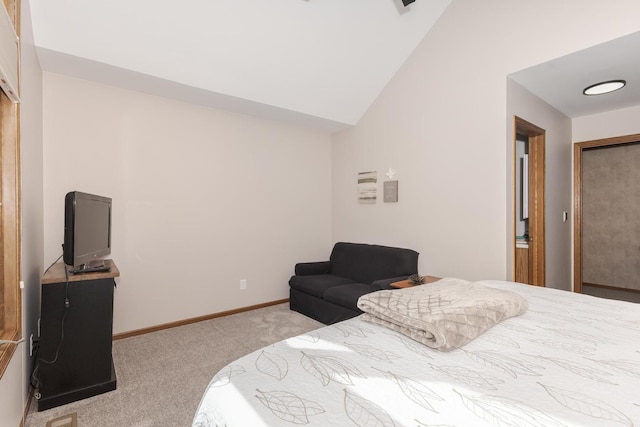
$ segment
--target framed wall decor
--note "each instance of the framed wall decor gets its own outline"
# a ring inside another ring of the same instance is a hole
[[[397,179],[392,181],[385,181],[383,184],[383,200],[385,203],[392,202],[398,202],[398,183]]]
[[[368,172],[362,172],[358,173],[358,202],[361,203],[371,204],[376,203],[377,199],[377,171],[370,171]]]

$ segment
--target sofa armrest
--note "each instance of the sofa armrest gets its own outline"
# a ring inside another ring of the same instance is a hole
[[[400,277],[389,278],[376,280],[372,282],[371,287],[376,290],[388,290],[395,289],[390,286],[390,284],[395,282],[404,280],[408,279],[409,276],[398,276]]]
[[[330,261],[323,261],[321,262],[317,262],[297,263],[295,266],[295,275],[304,276],[309,275],[313,275],[326,274],[330,272]]]

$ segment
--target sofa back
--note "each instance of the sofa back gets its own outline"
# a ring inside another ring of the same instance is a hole
[[[376,280],[405,276],[417,273],[418,252],[408,249],[366,244],[339,242],[334,245],[330,258],[331,274],[351,279],[360,283],[369,284]]]

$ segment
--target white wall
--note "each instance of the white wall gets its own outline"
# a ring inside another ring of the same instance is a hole
[[[574,142],[581,142],[600,139],[628,135],[640,133],[640,120],[637,119],[640,117],[640,105],[634,107],[626,108],[593,115],[585,116],[573,119],[572,124],[572,136]]]
[[[0,400],[0,420],[3,426],[19,426],[22,418],[25,400],[25,396],[22,392],[23,385],[25,380],[23,373],[24,345],[20,345],[19,350],[15,352],[11,360],[0,381],[0,396],[3,396]]]
[[[513,117],[517,116],[545,130],[545,282],[548,287],[567,290],[572,290],[571,273],[571,258],[572,242],[571,229],[572,207],[572,158],[571,119],[528,91],[509,78],[507,84],[507,120],[511,130],[513,123]],[[507,278],[513,278],[513,262],[507,264]],[[512,146],[507,143],[507,152],[510,159],[513,155]],[[507,252],[511,258],[514,249],[509,245]],[[568,221],[563,221],[563,212],[568,212]],[[511,225],[511,214],[507,213],[507,217]],[[511,164],[508,159],[508,171],[511,171]],[[506,196],[511,200],[511,190]],[[508,233],[508,242],[512,241]],[[511,183],[511,175],[507,180]]]
[[[296,262],[326,258],[331,248],[330,223],[330,196],[331,146],[329,134],[310,131],[274,122],[202,107],[49,73],[44,73],[44,105],[45,259],[50,262],[60,255],[63,237],[64,197],[68,191],[77,190],[113,197],[112,257],[122,273],[115,294],[114,333],[122,332],[276,300],[288,297],[288,281]],[[248,279],[248,289],[240,291],[240,279]]]
[[[27,401],[29,385],[28,380],[32,364],[27,348],[30,334],[37,335],[37,320],[39,316],[40,279],[43,269],[43,213],[42,206],[43,188],[42,155],[42,74],[35,53],[29,12],[29,0],[22,0],[21,5],[21,126],[20,134],[21,152],[21,171],[22,247],[21,256],[22,268],[21,277],[25,284],[22,296],[22,334],[27,343],[20,344],[10,363],[0,381],[0,424],[4,426],[18,426],[21,421]]]
[[[23,293],[23,335],[28,343],[30,335],[38,336],[38,320],[40,313],[41,278],[44,270],[43,175],[43,136],[42,113],[42,74],[33,43],[31,24],[29,13],[29,2],[22,2],[21,71],[21,146],[21,179],[22,189],[21,193],[22,225],[21,241],[22,247],[22,279],[25,285]],[[22,386],[24,395],[28,396],[29,381],[33,360],[29,355],[28,344],[23,345],[25,363],[23,373],[25,379]]]
[[[638,30],[640,26],[636,18],[640,12],[640,3],[634,0],[614,1],[615,7],[603,8],[601,2],[573,0],[560,2],[552,1],[454,0],[434,27],[395,76],[356,127],[336,135],[333,144],[333,236],[335,240],[351,240],[403,245],[420,251],[420,273],[471,279],[509,278],[511,234],[511,165],[508,149],[511,145],[506,104],[506,76],[513,72]],[[378,170],[381,175],[390,167],[398,171],[399,202],[395,204],[358,205],[355,196],[355,178],[358,171]],[[554,210],[564,206],[564,199]],[[564,167],[571,170],[570,161]]]

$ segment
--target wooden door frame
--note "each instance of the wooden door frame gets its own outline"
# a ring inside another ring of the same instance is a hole
[[[574,288],[574,292],[578,293],[582,293],[582,195],[582,159],[583,151],[587,149],[627,144],[640,142],[640,133],[622,136],[574,143]]]
[[[523,135],[528,137],[529,153],[529,210],[532,214],[529,223],[530,240],[529,253],[529,283],[536,286],[545,286],[545,268],[546,264],[545,255],[545,139],[546,131],[539,127],[517,116],[514,116],[512,141],[513,141],[513,159],[514,171],[512,195],[513,201],[513,228],[512,233],[513,255],[513,280],[515,280],[516,269],[515,260],[515,217],[516,191],[515,186],[516,144],[517,135]]]
[[[20,155],[20,104],[13,103],[0,88],[0,148],[0,204],[2,208],[0,215],[0,291],[2,295],[0,302],[0,339],[12,341],[19,340],[22,336],[22,293],[20,288],[21,276],[21,256]],[[20,35],[20,0],[4,0],[4,5],[18,36]],[[0,345],[0,380],[6,370],[16,350],[17,344]]]

